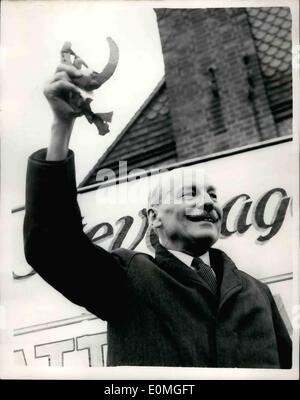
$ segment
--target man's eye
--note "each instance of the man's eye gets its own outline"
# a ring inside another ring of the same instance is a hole
[[[193,194],[192,192],[190,193],[183,193],[181,197],[183,201],[184,200],[185,201],[194,200],[196,196],[194,192]]]
[[[187,193],[183,193],[181,197],[184,199],[188,198],[192,198],[196,197],[195,193],[193,192],[189,192]]]
[[[208,194],[210,195],[210,197],[216,200],[217,200],[217,194],[213,192],[212,192]]]

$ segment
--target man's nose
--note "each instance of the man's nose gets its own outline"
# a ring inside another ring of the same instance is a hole
[[[197,200],[196,206],[199,208],[203,208],[204,210],[208,212],[212,210],[213,208],[213,202],[209,194],[207,193],[200,195]]]

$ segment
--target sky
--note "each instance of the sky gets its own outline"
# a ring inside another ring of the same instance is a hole
[[[2,3],[1,52],[1,105],[2,113],[1,122],[2,140],[1,149],[2,171],[1,182],[12,208],[24,205],[25,184],[27,160],[31,153],[48,145],[52,117],[52,113],[42,93],[45,82],[52,77],[60,58],[60,49],[65,41],[70,41],[75,52],[83,58],[91,68],[99,72],[104,68],[109,55],[106,37],[111,36],[119,46],[120,58],[118,66],[112,78],[94,93],[92,108],[94,112],[115,112],[109,133],[104,137],[97,134],[96,127],[88,123],[84,117],[77,120],[71,140],[70,146],[75,152],[77,184],[79,184],[107,148],[114,140],[164,76],[164,65],[155,13],[149,5],[141,4],[115,4],[101,1],[5,1]]]

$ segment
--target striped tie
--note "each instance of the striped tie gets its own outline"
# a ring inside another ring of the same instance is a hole
[[[191,265],[197,272],[202,279],[207,283],[214,295],[218,294],[217,293],[217,281],[214,273],[211,267],[206,264],[199,258],[193,258],[192,264]]]

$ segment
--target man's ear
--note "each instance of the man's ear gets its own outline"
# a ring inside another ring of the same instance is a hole
[[[162,224],[161,220],[158,214],[158,210],[154,208],[149,208],[147,211],[148,220],[150,225],[154,228],[159,228],[163,225]]]

